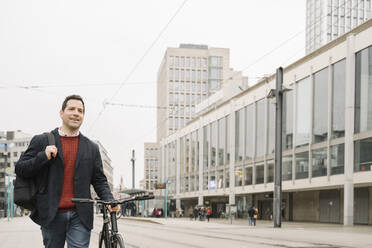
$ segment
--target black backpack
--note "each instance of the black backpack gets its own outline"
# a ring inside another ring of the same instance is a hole
[[[36,207],[36,194],[45,192],[47,186],[48,174],[48,170],[44,170],[43,179],[39,185],[36,181],[36,177],[26,178],[21,177],[17,175],[14,181],[14,203],[23,208],[33,211]],[[44,134],[48,136],[48,145],[55,145],[55,139],[53,134],[49,132]]]

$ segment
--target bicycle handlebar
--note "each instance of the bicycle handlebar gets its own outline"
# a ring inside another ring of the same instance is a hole
[[[113,205],[122,204],[128,202],[139,200],[145,200],[154,199],[154,196],[152,195],[146,195],[142,196],[134,196],[127,198],[119,199],[115,199],[111,201],[105,201],[97,199],[97,200],[90,199],[86,198],[72,198],[71,201],[75,203],[96,203],[106,205]]]

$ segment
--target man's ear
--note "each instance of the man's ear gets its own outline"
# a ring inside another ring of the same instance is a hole
[[[63,111],[64,110],[60,110],[59,113],[59,114],[62,119]]]

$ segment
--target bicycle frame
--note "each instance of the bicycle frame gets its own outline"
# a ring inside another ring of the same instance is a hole
[[[115,236],[118,232],[118,230],[116,214],[115,212],[110,212],[110,218],[109,220],[108,210],[106,205],[102,204],[103,208],[103,223],[104,223],[102,227],[103,242],[105,243],[105,247],[110,248],[111,248],[111,242],[110,237],[115,237]],[[111,229],[110,231],[109,224],[110,222],[111,224]],[[111,230],[111,235],[110,233]]]
[[[116,212],[111,212],[109,217],[108,210],[108,206],[112,207],[127,202],[138,200],[147,200],[155,198],[153,195],[143,195],[141,196],[133,196],[125,199],[108,201],[87,199],[81,198],[73,198],[71,201],[75,203],[89,203],[93,204],[94,203],[102,205],[103,215],[103,225],[99,242],[99,247],[101,247],[103,241],[106,248],[111,248],[124,247],[123,237],[118,233],[118,228],[117,221]],[[111,230],[110,228],[109,223],[111,223]]]

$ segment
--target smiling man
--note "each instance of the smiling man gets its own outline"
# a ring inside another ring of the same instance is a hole
[[[93,185],[94,189],[100,198],[104,200],[112,200],[113,197],[104,174],[98,146],[86,137],[81,134],[79,130],[84,118],[85,108],[83,99],[78,95],[70,95],[64,100],[60,114],[62,125],[51,132],[54,136],[56,145],[48,144],[48,136],[44,134],[34,136],[28,148],[17,163],[15,169],[17,176],[28,178],[34,177],[38,183],[39,191],[36,198],[36,208],[31,215],[31,219],[41,226],[44,246],[48,248],[63,248],[66,241],[68,248],[89,248],[90,235],[93,225],[93,206],[89,204],[76,204],[71,202],[71,198],[91,198],[90,185]],[[120,206],[117,206],[113,211],[118,211]]]

